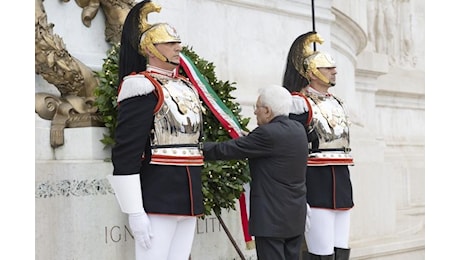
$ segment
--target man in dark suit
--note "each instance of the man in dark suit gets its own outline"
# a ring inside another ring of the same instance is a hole
[[[289,119],[288,116],[292,102],[292,97],[288,90],[280,86],[272,86],[261,89],[255,108],[258,127],[245,136],[224,142],[204,142],[203,151],[205,160],[228,160],[248,158],[251,176],[250,189],[250,206],[249,229],[251,235],[255,237],[257,256],[259,260],[298,260],[305,229],[306,217],[306,161],[308,153],[308,141],[304,128],[299,122]]]

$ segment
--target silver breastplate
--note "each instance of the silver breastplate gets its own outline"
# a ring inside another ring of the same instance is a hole
[[[203,165],[203,157],[199,146],[202,129],[202,111],[198,93],[181,80],[175,79],[161,79],[164,98],[164,102],[159,110],[155,115],[151,141],[152,149],[152,153],[151,164],[188,165]]]
[[[187,144],[197,144],[201,133],[202,121],[201,107],[199,98],[196,92],[179,79],[173,79],[167,81],[163,86],[164,102],[162,106],[155,116],[153,134],[153,145]]]
[[[319,142],[318,149],[334,149],[349,148],[350,143],[349,140],[349,127],[350,123],[345,110],[341,103],[334,96],[320,96],[310,93],[307,96],[312,107],[313,117],[309,127],[309,132],[315,131]]]

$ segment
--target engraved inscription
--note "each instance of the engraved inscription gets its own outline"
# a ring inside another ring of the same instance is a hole
[[[135,239],[127,225],[115,225],[113,226],[104,226],[104,238],[106,244],[113,243],[128,242],[126,241]],[[215,217],[205,217],[205,219],[197,219],[196,234],[202,234],[218,232],[222,232],[222,227],[217,218]]]
[[[106,244],[110,243],[114,243],[125,242],[129,240],[133,240],[134,238],[129,229],[125,224],[124,226],[120,226],[104,227],[105,241]]]
[[[216,232],[220,232],[222,231],[222,227],[217,218],[215,217],[206,217],[203,219],[197,219],[196,234],[212,233]]]

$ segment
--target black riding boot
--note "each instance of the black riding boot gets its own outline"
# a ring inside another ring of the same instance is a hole
[[[335,256],[334,260],[349,260],[350,254],[350,249],[336,248],[334,248]]]
[[[303,260],[334,260],[334,254],[330,255],[318,255],[310,253],[306,253],[308,254],[304,254],[303,257],[304,257]]]

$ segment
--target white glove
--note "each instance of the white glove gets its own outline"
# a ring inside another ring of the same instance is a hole
[[[305,231],[306,234],[310,229],[310,225],[311,225],[310,221],[311,211],[309,204],[307,202],[306,207],[307,205],[306,216]]]
[[[134,236],[135,241],[140,244],[143,248],[147,249],[151,248],[151,238],[153,238],[153,235],[151,231],[150,221],[146,213],[144,212],[140,212],[142,213],[135,213],[129,214],[129,225]]]

